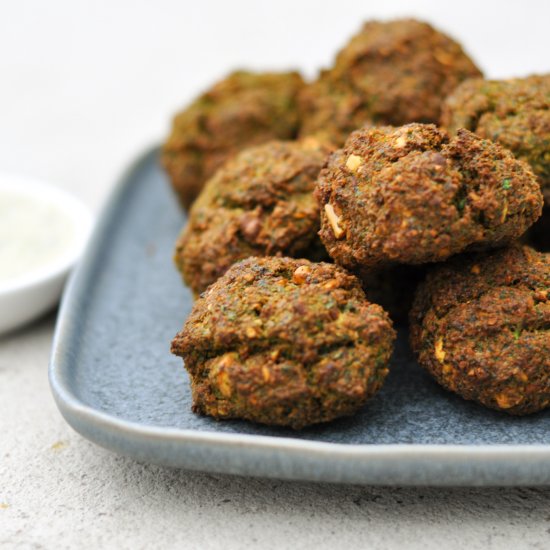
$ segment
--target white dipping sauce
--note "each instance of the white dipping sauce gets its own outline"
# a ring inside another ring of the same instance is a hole
[[[0,285],[31,276],[51,267],[74,247],[77,234],[74,220],[62,208],[40,196],[35,198],[32,194],[23,193],[16,190],[0,188]]]

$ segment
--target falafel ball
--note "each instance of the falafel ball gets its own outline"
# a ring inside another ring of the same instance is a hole
[[[341,145],[350,132],[367,124],[388,124],[399,125],[411,122],[439,122],[442,101],[459,83],[468,78],[481,76],[481,72],[455,41],[426,23],[411,19],[402,19],[387,22],[373,21],[366,22],[360,32],[338,53],[333,67],[321,73],[317,81],[306,87],[300,94],[300,105],[303,119],[300,136],[326,132],[336,145]]]
[[[275,139],[294,139],[298,130],[297,95],[304,83],[300,75],[295,72],[271,73],[256,73],[236,71],[217,83],[174,118],[172,131],[162,149],[162,163],[169,175],[173,187],[184,207],[188,209],[200,192],[204,184],[226,160],[245,147],[263,143]]]
[[[368,302],[356,278],[335,264],[313,263],[308,260],[274,258],[249,258],[234,265],[202,295],[195,305],[182,330],[172,342],[172,353],[182,357],[191,378],[194,412],[221,419],[240,418],[271,425],[289,426],[295,429],[353,414],[380,389],[387,373],[395,335],[388,316],[380,306]]]
[[[537,180],[527,163],[516,159],[507,149],[463,129],[451,139],[447,133],[433,125],[410,124],[400,127],[383,127],[359,130],[352,134],[344,147],[332,154],[318,177],[316,192],[321,208],[321,227],[320,236],[330,255],[337,263],[355,272],[386,267],[397,264],[419,264],[441,261],[457,253],[503,246],[523,234],[541,214],[543,200]]]
[[[299,94],[299,106],[302,118],[299,136],[313,136],[331,143],[338,147],[342,145],[353,130],[362,127],[375,125],[367,102],[361,93],[354,90],[347,84],[338,80],[328,71],[322,71],[318,79],[305,86]]]
[[[465,128],[484,138],[494,141],[509,149],[516,157],[528,162],[539,179],[546,203],[550,205],[550,74],[505,80],[493,80],[473,79],[463,82],[446,100],[443,106],[441,124],[454,134],[459,128]]]
[[[189,220],[176,244],[175,261],[187,285],[197,294],[203,291],[229,268],[235,262],[250,256],[265,256],[280,255],[313,259],[328,258],[317,234],[319,229],[319,207],[313,193],[316,178],[330,150],[313,137],[302,141],[292,142],[274,141],[244,150],[222,167],[207,184],[191,210]]]
[[[468,400],[474,400],[488,407],[517,415],[532,413],[546,408],[550,403],[550,254],[539,253],[530,248],[516,245],[505,249],[455,258],[433,270],[419,287],[411,314],[411,343],[420,363],[441,385]]]

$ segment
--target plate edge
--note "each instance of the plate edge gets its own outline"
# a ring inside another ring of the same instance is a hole
[[[78,302],[79,289],[85,274],[86,259],[92,255],[88,253],[98,246],[111,220],[110,211],[115,209],[129,186],[133,174],[153,156],[158,156],[159,146],[155,145],[146,149],[120,176],[106,204],[80,263],[71,275],[63,295],[55,330],[48,372],[50,387],[60,412],[69,424],[83,436],[113,451],[164,464],[201,470],[200,465],[186,460],[165,460],[150,453],[146,456],[117,444],[116,437],[130,445],[132,441],[147,444],[167,442],[173,447],[201,446],[213,452],[222,448],[245,448],[247,453],[277,452],[284,451],[302,459],[313,460],[318,465],[331,466],[326,461],[354,459],[354,463],[393,460],[403,460],[402,468],[423,462],[433,470],[452,467],[463,474],[442,479],[427,475],[426,484],[445,485],[492,485],[503,485],[502,481],[485,478],[481,483],[469,476],[464,477],[464,467],[485,466],[489,463],[525,470],[526,463],[533,459],[543,467],[537,475],[530,475],[526,470],[518,481],[509,480],[512,485],[531,483],[550,484],[550,445],[505,444],[461,445],[437,444],[353,444],[331,443],[290,438],[247,434],[233,434],[148,426],[124,420],[89,407],[77,398],[66,384],[60,363],[64,360],[67,365],[70,361],[63,343],[71,327],[70,319]],[[290,470],[271,476],[267,473],[245,472],[238,468],[230,473],[321,481],[318,475],[296,475]],[[332,475],[328,474],[322,480],[353,483],[361,482],[378,483],[370,475],[365,479],[349,475]],[[398,484],[418,485],[417,476],[408,474],[409,480],[403,478]],[[219,471],[228,472],[228,467]]]

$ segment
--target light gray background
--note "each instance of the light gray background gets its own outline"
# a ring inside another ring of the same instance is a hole
[[[236,67],[284,69],[298,66],[311,76],[365,19],[409,14],[429,20],[459,38],[489,76],[498,77],[550,71],[550,4],[544,1],[459,1],[378,2],[342,0],[214,1],[92,1],[67,0],[0,2],[0,169],[44,178],[74,192],[97,212],[125,164],[143,147],[164,137],[171,113],[219,76]],[[73,433],[60,416],[49,393],[46,373],[55,315],[51,315],[28,328],[0,339],[0,548],[286,548],[528,548],[547,548],[550,540],[550,489],[388,489],[290,483],[198,474],[138,464],[100,449]]]

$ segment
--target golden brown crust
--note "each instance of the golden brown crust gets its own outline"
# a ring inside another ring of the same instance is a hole
[[[187,285],[197,294],[203,291],[237,261],[250,256],[269,256],[280,255],[313,259],[325,259],[327,255],[317,235],[319,227],[319,208],[313,193],[315,180],[329,152],[326,146],[312,138],[297,142],[271,142],[244,150],[220,169],[209,182],[191,209],[189,219],[176,244],[175,261]]]
[[[297,95],[304,83],[300,75],[296,72],[280,73],[252,73],[238,70],[217,83],[174,118],[172,130],[163,148],[162,162],[170,177],[172,185],[184,207],[188,209],[200,192],[204,184],[223,163],[245,147],[259,144],[275,139],[293,139],[298,130]]]
[[[300,95],[300,104],[303,117],[300,135],[325,134],[337,145],[341,145],[350,132],[367,124],[392,124],[399,125],[411,122],[435,122],[439,120],[442,101],[459,83],[468,78],[481,76],[481,72],[464,52],[458,43],[426,23],[410,19],[385,22],[369,21],[363,27],[338,54],[334,65],[330,70],[322,72],[317,81],[303,89]]]
[[[550,74],[506,80],[493,80],[473,79],[465,81],[446,99],[443,108],[441,122],[452,134],[460,128],[469,129],[481,137],[495,141],[510,150],[518,158],[528,162],[539,179],[547,204],[550,204]]]
[[[197,301],[182,331],[174,338],[172,352],[182,357],[192,380],[193,411],[219,418],[242,418],[267,424],[289,426],[296,429],[356,412],[381,386],[385,377],[395,335],[388,317],[381,307],[368,302],[357,279],[336,265],[283,258],[249,258],[234,265],[215,283]]]
[[[441,385],[465,398],[511,414],[527,414],[546,408],[550,403],[550,255],[538,253],[529,248],[517,245],[506,249],[457,257],[431,271],[426,280],[418,289],[410,316],[411,344],[422,366],[428,370]]]
[[[523,234],[540,215],[543,201],[537,180],[527,164],[515,159],[509,151],[466,130],[461,130],[451,139],[448,134],[433,125],[411,124],[400,127],[383,127],[359,130],[351,135],[344,148],[333,153],[319,175],[315,192],[321,207],[321,238],[332,258],[341,265],[354,271],[387,267],[397,264],[420,264],[444,260],[453,255],[464,251],[502,246]]]

